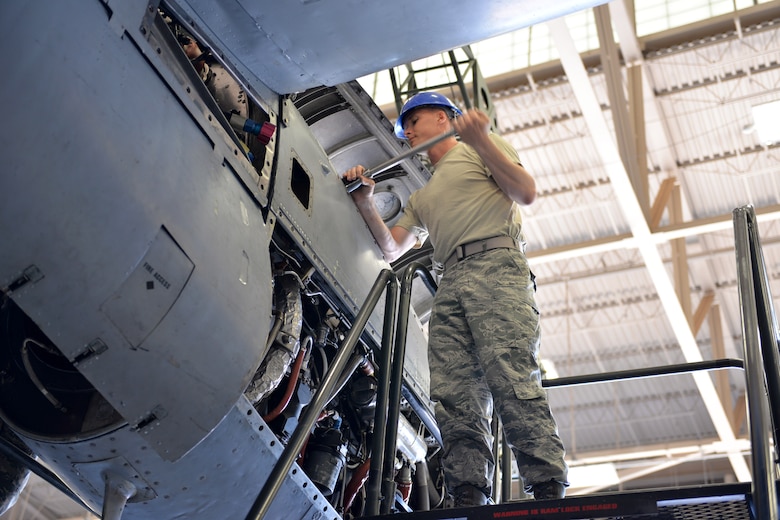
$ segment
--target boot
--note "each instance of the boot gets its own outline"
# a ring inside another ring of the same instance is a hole
[[[556,499],[560,499],[564,497],[565,493],[565,486],[559,482],[553,480],[532,485],[533,495],[535,500]]]
[[[482,506],[487,504],[487,496],[478,488],[470,484],[464,484],[456,487],[453,493],[455,507]]]

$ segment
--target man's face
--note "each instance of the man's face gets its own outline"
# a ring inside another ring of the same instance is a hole
[[[446,118],[442,110],[426,107],[421,107],[411,111],[404,119],[404,133],[411,146],[421,143],[433,138],[442,133],[442,118]]]

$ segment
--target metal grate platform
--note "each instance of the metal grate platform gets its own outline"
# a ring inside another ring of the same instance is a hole
[[[751,514],[750,499],[750,483],[660,489],[643,491],[568,497],[560,500],[529,500],[486,506],[408,513],[400,517],[396,514],[372,518],[391,520],[493,520],[500,519],[549,520],[758,520]]]

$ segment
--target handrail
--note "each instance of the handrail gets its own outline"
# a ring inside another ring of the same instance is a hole
[[[389,403],[390,409],[386,415],[378,416],[385,408],[386,404],[380,406],[380,400],[378,396],[374,444],[372,451],[371,476],[367,485],[366,512],[368,516],[390,513],[395,493],[395,482],[393,476],[393,466],[383,462],[394,458],[397,439],[397,421],[386,421],[387,417],[397,417],[400,412],[400,403],[408,321],[410,309],[412,283],[418,274],[428,289],[435,294],[438,286],[427,268],[419,262],[413,262],[406,267],[401,275],[401,292],[395,329],[395,338],[394,347],[391,352],[383,346],[383,358],[381,374],[388,374],[384,367],[391,366],[392,387],[389,393]],[[586,384],[683,373],[695,371],[729,368],[743,369],[744,365],[741,359],[719,359],[715,360],[584,375],[543,380],[542,384],[544,388]],[[382,491],[380,498],[379,489],[380,483],[377,475],[381,473],[382,477],[381,485]],[[379,425],[386,425],[387,429],[382,436]],[[380,391],[384,388],[380,382]],[[388,340],[384,334],[383,341]],[[392,360],[388,365],[387,358]]]
[[[702,370],[707,370],[727,368],[744,368],[744,362],[739,359],[725,358],[715,360],[668,365],[638,369],[625,370],[563,377],[542,380],[542,386],[546,388],[587,384],[605,382],[684,373]]]
[[[389,377],[389,389],[380,381],[380,393],[387,389],[387,399],[377,398],[377,407],[374,422],[374,439],[371,452],[371,468],[369,480],[366,486],[366,516],[374,516],[389,513],[395,498],[395,479],[393,474],[394,464],[385,464],[385,460],[395,460],[395,452],[398,442],[398,421],[401,414],[401,394],[403,390],[403,371],[406,354],[406,342],[412,294],[412,283],[418,274],[432,294],[436,293],[437,285],[427,268],[419,262],[412,262],[401,273],[401,295],[398,305],[398,315],[395,321],[393,348],[386,346],[384,342],[389,341],[388,333],[383,335],[383,359],[379,377]],[[426,413],[420,413],[420,418],[441,443],[441,437],[433,417]],[[385,330],[391,321],[385,314]],[[386,426],[384,433],[378,432],[382,425]]]
[[[778,333],[778,326],[768,282],[768,278],[760,244],[755,214],[751,207],[750,215],[746,215],[750,250],[750,259],[753,267],[752,276],[755,293],[755,300],[759,311],[757,317],[762,357],[769,396],[769,403],[771,416],[774,427],[774,433],[775,439],[780,438],[780,356],[778,352],[778,341],[780,337]]]
[[[403,368],[405,357],[412,282],[417,275],[422,276],[426,286],[435,294],[437,286],[429,271],[420,262],[412,262],[402,271],[400,297],[395,324],[395,338],[392,350],[383,348],[383,361],[380,371],[380,377],[389,377],[388,401],[381,404],[378,396],[370,477],[367,485],[366,516],[374,516],[389,513],[395,497],[394,465],[385,461],[394,460],[397,443],[398,421],[403,384]],[[387,406],[387,414],[380,417]],[[383,341],[387,339],[383,333]],[[425,416],[420,418],[425,422]],[[381,497],[379,492],[381,486]]]
[[[272,469],[264,485],[247,515],[246,520],[261,520],[265,515],[281,487],[284,480],[301,450],[321,411],[338,381],[370,317],[382,294],[383,287],[387,286],[389,294],[397,285],[397,280],[392,270],[386,269],[381,271],[356,317],[354,323],[332,363],[313,399],[304,411],[280,458]],[[395,293],[385,301],[395,301]]]
[[[439,444],[443,445],[441,434],[434,416],[430,412],[426,404],[422,403],[417,395],[406,387],[402,387],[402,392],[407,401],[430,433]],[[402,287],[404,284],[404,280],[409,288],[407,294],[411,297],[411,284],[414,280],[416,276],[434,296],[438,289],[438,285],[430,271],[422,264],[418,262],[414,262],[409,264],[406,271],[402,272]],[[402,332],[404,343],[406,340],[407,330],[405,325]],[[407,315],[403,320],[408,321],[408,313],[409,309],[407,307],[406,311]],[[407,303],[410,304],[410,297]]]
[[[403,369],[406,349],[408,324],[410,309],[412,282],[417,274],[430,279],[430,272],[421,263],[413,262],[404,269],[401,276],[401,282],[400,297],[396,322],[396,334],[392,368],[390,395],[390,407],[388,415],[395,420],[389,421],[387,426],[384,459],[394,458],[397,442],[397,418],[399,417],[403,378]],[[382,514],[388,514],[395,498],[395,483],[392,464],[386,464],[383,473],[383,493],[384,499],[382,507]]]
[[[739,292],[747,390],[753,478],[751,488],[755,512],[758,519],[778,520],[777,493],[774,475],[774,466],[770,450],[767,433],[771,424],[770,403],[778,403],[778,382],[780,378],[777,363],[777,326],[769,290],[753,206],[745,206],[734,210],[733,215]],[[765,383],[770,395],[765,394]]]
[[[386,438],[384,434],[384,428],[387,422],[390,393],[391,372],[390,367],[393,361],[394,352],[395,324],[395,316],[397,309],[397,279],[392,296],[388,293],[383,327],[381,359],[378,374],[377,402],[375,407],[374,420],[374,433],[372,441],[371,460],[368,480],[366,484],[366,511],[370,514],[377,515],[379,510],[381,481],[384,459],[382,455],[385,450]]]

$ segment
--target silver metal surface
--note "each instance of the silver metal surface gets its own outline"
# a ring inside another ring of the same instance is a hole
[[[112,473],[135,485],[137,494],[128,500],[122,518],[136,520],[156,520],[164,518],[202,518],[207,519],[244,518],[256,496],[282,452],[283,446],[246,399],[241,398],[209,436],[201,443],[173,464],[159,456],[151,447],[147,439],[124,427],[91,440],[66,444],[29,440],[45,463],[58,467],[60,476],[74,489],[78,489],[83,499],[97,511],[101,510],[105,474]],[[334,520],[340,518],[296,463],[282,481],[277,500],[270,507],[267,518],[286,518],[306,520]],[[61,460],[67,460],[69,464],[57,464]]]
[[[168,68],[174,59],[154,45],[163,39],[152,24],[140,25],[122,16],[146,11],[129,6],[114,13],[110,23],[101,4],[88,2],[71,7],[5,5],[3,20],[25,20],[4,32],[29,52],[8,70],[19,79],[3,85],[0,92],[10,97],[35,99],[30,111],[12,114],[3,129],[7,172],[2,179],[2,246],[10,252],[0,260],[1,285],[127,421],[80,439],[63,439],[63,446],[42,435],[22,431],[38,456],[98,511],[103,500],[106,473],[115,474],[137,486],[127,505],[109,499],[109,514],[133,518],[167,518],[186,513],[208,517],[243,515],[279,454],[257,447],[257,430],[270,437],[268,447],[279,443],[250,408],[237,413],[233,407],[263,356],[271,319],[270,235],[257,202],[264,201],[246,179],[260,181],[217,119],[193,92],[201,90],[179,71]],[[338,297],[357,307],[371,284],[361,284],[386,267],[362,220],[352,219],[353,231],[344,233],[344,214],[359,216],[322,149],[288,101],[276,140],[280,141],[275,207],[281,217],[271,223],[285,226]],[[299,518],[336,516],[304,475],[294,468],[295,484],[284,482],[270,514]],[[291,184],[300,173],[313,176],[305,205]],[[47,122],[46,147],[38,149],[37,128],[26,124],[28,117]],[[419,326],[409,334],[424,353],[425,339]],[[426,379],[411,384],[425,399]],[[43,38],[36,37],[41,27],[56,26]],[[46,73],[58,76],[56,84],[46,80]],[[259,487],[238,484],[246,478]],[[427,365],[417,368],[427,378]],[[85,59],[73,64],[72,54]],[[220,502],[230,496],[230,508]]]
[[[219,127],[213,126],[186,94],[186,85],[163,81],[170,72],[159,64],[155,48],[140,54],[146,42],[116,33],[99,1],[66,5],[3,3],[2,41],[25,51],[10,62],[7,71],[14,79],[0,84],[0,94],[26,108],[9,112],[0,131],[4,169],[0,184],[0,285],[5,286],[34,264],[43,276],[11,292],[11,296],[71,361],[82,355],[89,344],[103,344],[106,350],[78,363],[78,368],[165,459],[177,460],[210,433],[239,398],[260,359],[270,323],[268,232],[255,202],[232,172],[248,166]]]
[[[230,58],[251,82],[260,81],[279,93],[297,92],[313,86],[338,84],[377,71],[481,40],[604,2],[591,0],[563,0],[556,2],[540,2],[536,0],[497,0],[453,3],[446,0],[433,0],[422,5],[413,1],[372,4],[370,9],[362,9],[359,2],[345,0],[333,2],[293,2],[280,9],[278,3],[270,0],[254,1],[227,1],[193,0],[188,2],[172,2],[193,21],[193,25],[210,41],[230,54]]]

